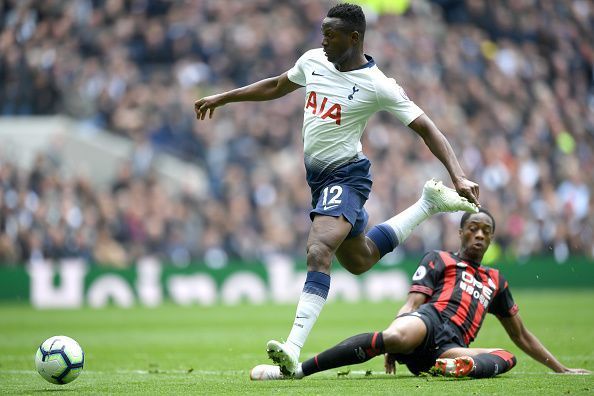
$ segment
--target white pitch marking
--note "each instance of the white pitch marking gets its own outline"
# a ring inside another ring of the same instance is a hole
[[[102,375],[107,374],[140,374],[144,375],[149,374],[190,374],[221,375],[228,375],[245,374],[249,372],[249,370],[218,370],[220,371],[212,370],[192,370],[190,373],[189,370],[162,370],[157,368],[154,370],[128,370],[106,371],[83,370],[83,373],[90,374],[98,374]],[[34,369],[30,370],[0,370],[0,374],[22,374],[24,375],[37,373]]]

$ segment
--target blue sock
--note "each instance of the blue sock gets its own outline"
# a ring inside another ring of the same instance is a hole
[[[325,299],[327,298],[330,286],[330,275],[320,272],[314,271],[307,272],[305,283],[303,288],[303,292],[316,295],[321,297]]]
[[[392,251],[399,245],[399,241],[397,236],[393,228],[388,225],[384,224],[380,224],[373,227],[366,235],[369,238],[375,243],[380,253],[380,257],[382,257],[386,254]]]

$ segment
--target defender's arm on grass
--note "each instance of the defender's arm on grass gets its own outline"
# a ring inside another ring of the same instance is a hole
[[[302,87],[289,80],[287,72],[276,77],[268,78],[246,86],[218,94],[202,98],[196,101],[194,105],[196,116],[198,120],[204,120],[208,111],[210,119],[216,108],[232,102],[253,101],[266,101],[276,99],[286,95]]]
[[[525,326],[519,314],[509,317],[497,317],[514,343],[527,354],[537,361],[548,367],[557,373],[576,374],[590,374],[590,371],[578,368],[568,368],[558,361],[545,347]]]
[[[423,304],[427,301],[427,295],[421,293],[415,292],[410,292],[408,296],[407,300],[403,306],[399,309],[397,316],[415,311]],[[384,362],[385,372],[388,374],[395,374],[396,370],[396,365],[394,355],[387,353],[384,356]]]
[[[429,149],[443,164],[446,168],[459,195],[466,198],[471,202],[479,206],[479,185],[467,179],[448,140],[432,121],[426,114],[422,114],[410,123],[408,126],[418,134],[422,138]]]

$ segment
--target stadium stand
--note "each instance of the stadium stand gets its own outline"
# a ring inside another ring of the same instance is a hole
[[[301,153],[302,94],[296,93],[274,102],[230,106],[220,110],[212,121],[195,123],[192,102],[205,94],[255,81],[287,70],[304,50],[320,45],[319,23],[330,3],[306,0],[200,1],[131,0],[0,1],[0,115],[21,116],[65,114],[81,124],[104,128],[133,142],[139,153],[136,161],[122,163],[107,189],[83,177],[69,177],[61,171],[60,158],[50,151],[39,154],[32,167],[20,168],[3,153],[0,159],[0,262],[22,262],[38,255],[45,257],[81,256],[121,266],[143,254],[156,254],[181,265],[213,254],[252,261],[273,250],[303,257],[308,221],[309,195],[305,185]],[[396,76],[411,97],[432,117],[452,142],[471,178],[481,185],[481,202],[498,217],[498,246],[501,252],[518,258],[551,253],[562,263],[571,253],[594,257],[594,222],[592,198],[594,187],[594,4],[590,1],[478,0],[415,0],[404,14],[377,14],[368,9],[367,50],[386,73]],[[370,120],[362,146],[374,164],[375,190],[368,205],[372,224],[389,217],[416,199],[426,178],[437,176],[447,181],[447,174],[414,137],[392,117],[382,115]],[[152,150],[172,154],[205,170],[208,186],[203,196],[180,191],[169,197],[153,174]],[[438,246],[456,248],[456,236],[443,232],[458,216],[439,216],[420,227],[401,249],[406,254],[416,254]],[[398,184],[391,181],[397,171]]]

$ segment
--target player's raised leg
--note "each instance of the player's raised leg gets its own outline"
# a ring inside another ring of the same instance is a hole
[[[307,266],[308,270],[305,283],[297,307],[294,322],[287,341],[283,343],[275,340],[270,340],[267,344],[267,354],[279,367],[284,376],[292,376],[298,364],[300,352],[326,301],[330,286],[330,268],[332,259],[336,250],[351,230],[351,225],[343,217],[321,216],[315,216],[307,243]]]
[[[347,239],[354,231],[361,232],[365,227],[367,217],[363,207],[364,200],[356,199],[348,200],[357,194],[345,193],[345,198],[327,215],[318,215],[314,218],[312,228],[308,239],[307,258],[308,271],[306,281],[298,305],[293,326],[286,343],[270,340],[267,344],[267,351],[270,358],[279,365],[283,375],[292,376],[296,369],[300,352],[326,300],[330,285],[330,267],[332,258],[335,253],[342,265],[352,273],[359,274],[369,269],[384,255],[392,250],[409,236],[413,229],[432,215],[441,211],[451,211],[464,210],[474,212],[478,210],[474,204],[459,196],[455,190],[445,187],[440,181],[430,180],[425,184],[421,198],[413,205],[398,215],[375,227],[364,237],[362,233]],[[341,191],[347,191],[348,186],[340,185]],[[313,212],[324,210],[320,205]],[[359,209],[353,211],[354,206]],[[346,220],[351,217],[351,222]]]
[[[433,179],[425,183],[421,198],[412,205],[400,213],[386,221],[371,228],[366,236],[362,234],[356,237],[345,240],[336,252],[337,258],[346,269],[355,274],[361,274],[369,269],[386,254],[394,250],[397,246],[405,241],[416,227],[433,215],[440,212],[446,212],[465,211],[475,213],[479,210],[477,206],[458,194],[455,190],[447,187],[440,181]]]

